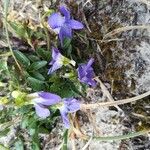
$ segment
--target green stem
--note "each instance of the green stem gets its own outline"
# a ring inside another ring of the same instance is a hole
[[[49,34],[47,28],[44,23],[44,18],[45,20],[46,15],[43,15],[41,19],[41,23],[44,29],[45,35],[46,35],[47,45],[47,49],[50,50],[50,39]]]
[[[119,140],[123,140],[127,139],[132,138],[146,134],[150,132],[150,130],[144,130],[142,131],[137,132],[133,133],[130,133],[125,135],[117,136],[113,136],[101,137],[97,137],[95,136],[92,138],[100,141],[106,141]]]
[[[0,54],[0,57],[7,57],[12,55],[11,52],[6,52],[8,53]]]
[[[68,129],[66,129],[63,136],[63,143],[62,150],[67,150],[67,146],[68,138]]]
[[[5,2],[4,0],[4,5],[5,5],[4,10],[5,14],[4,17],[4,24],[6,36],[7,41],[9,49],[13,58],[14,58],[15,62],[17,65],[20,71],[22,72],[21,66],[19,64],[13,52],[10,42],[8,30],[7,19],[8,6],[10,1]],[[5,4],[6,3],[8,4]]]

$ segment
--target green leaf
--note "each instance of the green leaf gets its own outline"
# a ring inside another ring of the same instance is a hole
[[[72,97],[77,96],[78,93],[72,89],[72,85],[73,86],[68,80],[56,78],[53,78],[54,81],[52,85],[51,83],[50,90],[50,91],[56,93],[62,97],[62,98],[67,97]]]
[[[42,90],[45,88],[43,87],[45,82],[39,80],[32,77],[28,77],[27,80],[30,85],[32,88],[32,89],[36,91],[37,90]]]
[[[27,117],[23,118],[21,124],[21,128],[25,129],[29,124],[29,119],[30,118]]]
[[[49,61],[51,57],[51,54],[50,50],[46,50],[42,48],[37,48],[36,51],[37,54],[45,60]]]
[[[4,10],[4,14],[6,19],[8,13],[8,9],[10,1],[11,0],[3,0]]]
[[[23,141],[19,138],[15,143],[15,149],[18,150],[24,150],[24,148]]]
[[[38,128],[37,123],[35,127],[35,132],[33,136],[32,134],[32,149],[35,150],[40,150],[40,141],[38,136],[39,132],[38,133]]]
[[[5,145],[0,144],[0,150],[8,150],[10,149],[4,146]]]
[[[0,137],[6,136],[10,130],[11,129],[7,128],[1,131],[0,132]]]
[[[0,70],[8,70],[7,61],[7,59],[0,59]]]
[[[28,57],[32,63],[33,62],[40,61],[40,58],[34,55],[29,55]]]
[[[15,50],[14,53],[15,56],[18,61],[26,67],[28,67],[30,64],[30,60],[21,52],[17,50]]]
[[[40,144],[33,141],[32,144],[32,150],[40,150],[39,145]]]
[[[72,51],[72,45],[68,45],[70,46],[67,48],[67,54],[69,57]]]
[[[25,105],[21,107],[17,109],[16,109],[14,113],[16,114],[14,115],[18,114],[22,115],[26,115],[30,113],[32,108],[32,105]]]
[[[32,76],[32,77],[37,79],[40,80],[44,81],[45,79],[45,78],[41,73],[37,72],[33,72],[29,74]]]
[[[29,132],[31,136],[35,134],[36,130],[37,129],[31,128],[30,127]]]
[[[49,132],[46,128],[42,127],[39,127],[39,133],[45,134],[49,134]]]
[[[62,150],[68,150],[67,146],[68,140],[68,129],[66,129],[63,136],[63,141]]]
[[[65,38],[63,43],[63,47],[64,49],[68,49],[68,47],[69,47],[71,43],[71,39],[69,38]]]
[[[24,25],[20,23],[12,22],[8,21],[10,22],[8,22],[10,26],[17,35],[21,38],[28,40],[29,38],[29,36],[25,26]]]
[[[33,71],[31,70],[38,70],[43,67],[46,66],[47,62],[48,61],[40,61],[32,63],[29,69],[29,70]]]

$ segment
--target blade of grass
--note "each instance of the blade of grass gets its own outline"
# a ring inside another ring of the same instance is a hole
[[[11,56],[11,52],[6,52],[8,53],[0,54],[0,57],[7,57]]]
[[[112,31],[108,33],[104,36],[102,41],[107,38],[110,37],[114,36],[116,34],[130,30],[139,29],[150,29],[150,25],[137,25],[135,26],[127,26],[115,29]]]
[[[0,150],[10,150],[10,149],[1,144],[0,145]]]
[[[136,137],[139,136],[147,134],[150,132],[150,128],[149,130],[143,130],[138,132],[130,133],[125,135],[115,136],[100,137],[93,136],[93,140],[94,139],[101,141],[106,141],[119,140],[123,140]],[[91,138],[90,136],[89,138]]]
[[[4,6],[4,17],[7,18],[8,10],[9,5],[10,1],[11,0],[3,0]]]
[[[109,101],[114,102],[115,100],[114,99],[106,87],[98,77],[94,79],[99,83],[101,88],[103,92],[107,97],[109,100]],[[115,106],[118,110],[122,112],[121,108],[119,106],[115,105]]]
[[[66,129],[63,136],[63,141],[62,150],[67,150],[67,146],[68,138],[68,129]]]
[[[41,23],[43,27],[46,37],[47,43],[47,50],[50,50],[50,38],[47,27],[46,28],[45,21],[45,17],[51,14],[53,12],[50,10],[46,12],[41,18]]]
[[[14,58],[16,64],[21,72],[22,72],[21,66],[19,64],[13,52],[10,42],[8,30],[7,19],[8,9],[10,1],[11,0],[5,0],[3,1],[4,5],[4,24],[6,36],[7,41],[9,49],[13,58]]]
[[[81,104],[80,107],[81,110],[88,109],[93,109],[101,107],[109,107],[110,106],[121,105],[137,101],[138,100],[142,99],[150,95],[150,91],[149,91],[147,92],[146,92],[142,94],[131,98],[119,100],[112,102],[105,102],[101,103],[89,104]]]

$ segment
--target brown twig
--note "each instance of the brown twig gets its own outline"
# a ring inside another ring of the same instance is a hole
[[[115,101],[111,94],[110,93],[107,89],[106,87],[98,77],[96,77],[95,80],[99,83],[101,88],[103,92],[107,97],[110,102],[114,102]],[[114,106],[119,110],[117,111],[122,111],[120,107],[116,105]]]
[[[117,105],[121,105],[137,101],[138,100],[140,100],[150,95],[150,91],[149,91],[147,92],[146,92],[140,95],[130,98],[119,100],[112,102],[105,102],[101,103],[89,104],[81,104],[80,107],[81,110],[88,109],[95,109],[101,107],[108,107]]]

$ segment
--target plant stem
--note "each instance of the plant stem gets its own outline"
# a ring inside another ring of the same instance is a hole
[[[94,139],[101,141],[108,141],[112,140],[110,141],[115,140],[123,140],[127,139],[132,138],[146,134],[150,132],[150,130],[144,130],[142,131],[131,133],[124,135],[118,136],[114,136],[100,137],[93,136],[93,140]]]
[[[62,150],[67,150],[67,146],[68,138],[68,129],[66,129],[63,136],[64,139],[63,140]]]
[[[12,55],[11,52],[6,52],[8,53],[0,54],[0,57],[7,57]]]
[[[6,36],[7,41],[9,49],[13,58],[14,58],[15,62],[17,65],[20,71],[22,72],[21,66],[19,64],[13,52],[10,42],[8,30],[7,19],[7,15],[8,9],[9,1],[5,2],[7,1],[4,1],[4,7],[5,5],[4,10],[4,24]],[[6,3],[8,4],[5,4]]]
[[[80,108],[82,109],[80,110],[89,109],[94,109],[100,107],[106,107],[118,105],[122,105],[128,103],[134,102],[141,99],[146,97],[150,95],[150,91],[149,91],[147,92],[146,92],[142,94],[131,98],[119,100],[112,102],[105,102],[101,103],[89,104],[81,104]]]
[[[49,34],[47,28],[44,23],[44,20],[46,16],[46,15],[47,14],[43,15],[41,19],[41,23],[43,27],[46,37],[47,43],[47,50],[50,50],[50,39]]]

